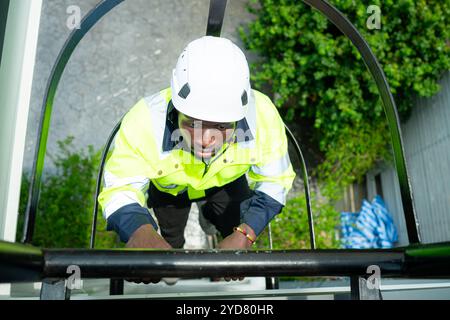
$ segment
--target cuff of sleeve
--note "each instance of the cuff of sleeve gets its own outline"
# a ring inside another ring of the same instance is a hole
[[[262,192],[255,191],[255,195],[241,203],[241,220],[252,228],[257,236],[262,232],[267,225],[277,214],[281,212],[283,205],[266,194]]]
[[[158,228],[156,223],[146,208],[142,207],[138,203],[127,205],[119,209],[110,216],[107,220],[107,231],[115,231],[119,236],[121,241],[126,243],[134,232],[141,226],[145,224],[150,224],[157,230]]]

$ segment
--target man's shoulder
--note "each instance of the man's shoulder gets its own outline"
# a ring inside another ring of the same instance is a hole
[[[279,113],[277,108],[270,97],[263,93],[257,90],[253,89],[252,90],[255,100],[255,106],[257,110],[258,114],[263,115],[270,119],[271,117],[275,116],[279,116]]]
[[[165,88],[151,95],[144,97],[143,99],[148,106],[151,107],[156,105],[157,106],[158,106],[162,104],[168,105],[167,104],[171,99],[171,88]]]
[[[128,119],[132,118],[136,120],[140,118],[145,114],[148,114],[148,112],[157,111],[163,111],[167,107],[167,103],[171,100],[171,92],[170,88],[166,88],[155,93],[154,94],[143,97],[136,102],[127,112],[124,119]]]
[[[265,94],[260,91],[257,90],[252,88],[251,90],[254,95],[255,99],[258,101],[271,102],[271,99]]]

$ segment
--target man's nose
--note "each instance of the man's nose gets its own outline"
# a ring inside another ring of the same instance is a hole
[[[210,129],[206,129],[203,131],[202,138],[202,147],[207,147],[213,144],[215,144],[214,143],[216,139],[214,130]]]

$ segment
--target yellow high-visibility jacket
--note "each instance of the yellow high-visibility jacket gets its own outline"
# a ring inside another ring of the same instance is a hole
[[[134,231],[143,224],[150,223],[157,227],[146,207],[146,198],[150,181],[161,191],[175,195],[188,191],[189,198],[194,200],[203,197],[206,189],[225,185],[246,174],[250,186],[254,191],[254,196],[241,206],[241,220],[253,228],[258,236],[272,218],[280,212],[285,203],[287,193],[291,188],[295,175],[289,157],[284,124],[276,108],[267,96],[255,90],[251,90],[248,102],[248,111],[246,117],[237,123],[235,136],[232,142],[224,144],[221,151],[207,164],[194,157],[190,151],[180,147],[180,135],[173,117],[175,110],[171,101],[171,89],[165,89],[149,97],[142,99],[125,115],[115,141],[114,149],[105,166],[104,187],[99,197],[104,216],[108,221],[108,230],[115,230],[119,233],[121,240],[126,242]]]

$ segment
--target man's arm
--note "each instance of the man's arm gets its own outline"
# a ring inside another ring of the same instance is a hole
[[[157,233],[158,226],[146,208],[142,207],[137,203],[133,203],[122,207],[112,214],[107,220],[107,230],[110,231],[114,230],[119,236],[122,242],[127,243],[127,247],[132,248],[166,248],[171,246]]]
[[[258,153],[258,161],[250,169],[248,173],[248,178],[251,186],[255,191],[253,196],[241,204],[241,221],[251,227],[257,236],[259,235],[274,217],[281,212],[286,202],[287,194],[291,188],[295,177],[295,173],[290,160],[288,150],[288,143],[284,123],[279,114],[276,108],[268,97],[260,93],[256,93],[258,109],[260,115],[257,120],[257,141],[256,145]]]
[[[146,206],[146,196],[151,178],[156,175],[149,162],[145,158],[151,150],[157,150],[152,143],[153,139],[151,129],[149,129],[150,115],[145,101],[141,100],[127,113],[123,120],[116,138],[113,151],[105,166],[104,187],[99,197],[99,202],[102,207],[104,216],[107,220],[107,230],[114,231],[119,235],[122,242],[128,243],[129,247],[135,247],[144,244],[148,247],[159,246],[167,247],[167,242],[156,233],[157,225]]]
[[[219,243],[218,246],[219,249],[247,249],[252,246],[253,242],[246,237],[245,234],[237,230],[235,230],[232,234],[228,236]],[[248,225],[244,223],[239,225],[239,228],[248,234],[252,239],[256,239],[256,235],[253,229]]]

